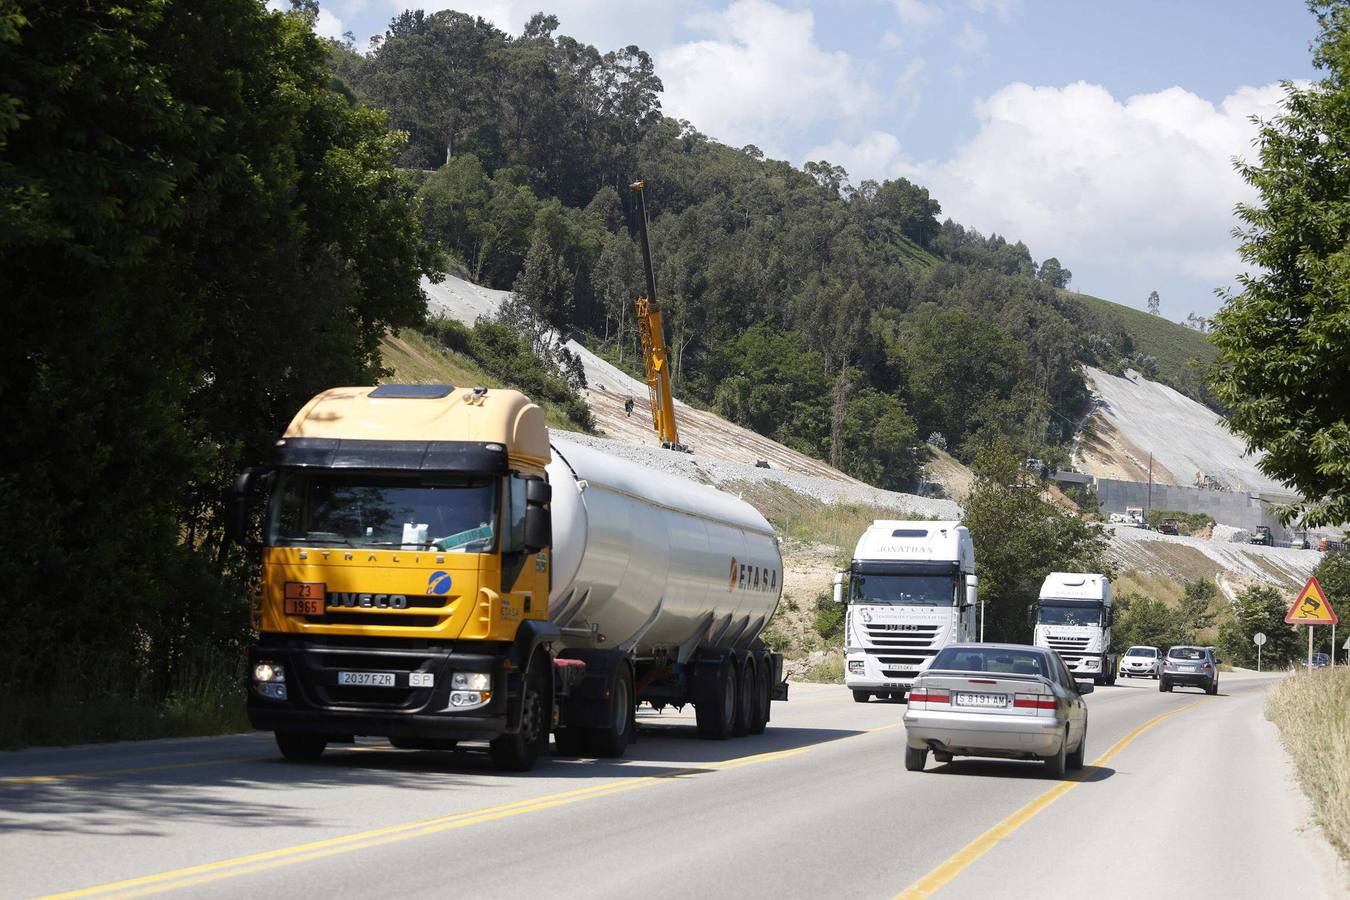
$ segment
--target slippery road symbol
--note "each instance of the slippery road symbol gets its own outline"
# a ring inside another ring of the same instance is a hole
[[[1325,593],[1315,577],[1310,577],[1307,583],[1287,612],[1285,622],[1289,624],[1301,625],[1336,624],[1338,619]]]

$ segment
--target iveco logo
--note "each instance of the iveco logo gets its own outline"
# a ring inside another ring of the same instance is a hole
[[[884,631],[911,632],[916,632],[920,630],[921,626],[914,624],[881,624],[876,626],[875,625],[873,630]]]
[[[328,608],[334,610],[346,608],[397,609],[406,609],[408,605],[407,595],[395,594],[380,594],[331,592],[329,596]]]

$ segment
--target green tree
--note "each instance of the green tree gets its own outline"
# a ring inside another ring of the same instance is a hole
[[[1342,547],[1327,552],[1313,573],[1331,603],[1333,609],[1338,611],[1338,616],[1343,617],[1350,608],[1350,551]],[[1315,632],[1316,646],[1339,660],[1343,660],[1347,654],[1340,646],[1332,647],[1331,627],[1318,627]],[[1350,637],[1350,627],[1338,632]],[[1342,625],[1350,624],[1350,620],[1342,619]]]
[[[1183,595],[1175,613],[1177,624],[1176,643],[1185,644],[1196,644],[1201,638],[1201,633],[1213,627],[1219,615],[1216,600],[1218,592],[1216,583],[1212,580],[1204,578],[1186,582],[1183,588]]]
[[[1053,571],[1099,572],[1110,576],[1115,573],[1103,556],[1108,543],[1102,529],[1067,513],[1041,498],[1038,484],[1027,476],[1008,442],[1001,439],[979,453],[975,465],[977,477],[966,503],[964,520],[977,549],[981,601],[986,603],[986,640],[1030,642],[1031,629],[1025,616],[1037,599],[1044,576]]]
[[[1037,275],[1039,280],[1055,288],[1067,288],[1073,275],[1068,269],[1064,268],[1058,259],[1054,257],[1049,257],[1041,265]]]
[[[1135,594],[1124,594],[1114,599],[1115,619],[1112,634],[1115,649],[1122,652],[1132,646],[1153,646],[1165,651],[1169,646],[1180,642],[1178,635],[1178,620],[1175,610],[1156,598]]]
[[[1285,665],[1299,658],[1301,645],[1300,636],[1295,629],[1283,622],[1289,599],[1271,585],[1256,585],[1240,591],[1233,604],[1233,618],[1221,627],[1217,646],[1232,664],[1255,669],[1258,653],[1252,638],[1257,632],[1265,633],[1267,640],[1260,653],[1263,666],[1275,667]]]
[[[1260,125],[1258,163],[1238,163],[1238,172],[1260,195],[1257,203],[1239,206],[1241,257],[1249,268],[1237,278],[1241,291],[1226,297],[1224,306],[1215,317],[1212,339],[1220,351],[1213,386],[1233,429],[1246,440],[1249,449],[1266,451],[1259,464],[1268,475],[1297,489],[1304,499],[1285,510],[1289,519],[1300,518],[1312,526],[1350,521],[1350,370],[1342,362],[1350,356],[1350,209],[1344,201],[1350,193],[1350,5],[1342,0],[1316,0],[1310,4],[1320,29],[1313,46],[1313,62],[1326,76],[1305,89],[1286,82],[1284,113]]]
[[[373,380],[379,372],[379,341],[389,328],[419,322],[424,303],[418,280],[436,264],[420,240],[409,187],[392,166],[402,144],[381,111],[355,105],[331,84],[328,44],[312,35],[312,12],[273,13],[253,0],[168,3],[132,1],[120,6],[6,3],[0,18],[0,289],[8,313],[0,344],[0,406],[3,410],[0,543],[15,550],[0,560],[9,660],[41,673],[84,652],[99,659],[102,685],[144,676],[160,696],[171,688],[195,651],[237,648],[249,626],[242,582],[254,568],[223,543],[220,512],[231,476],[240,464],[263,459],[290,415],[320,387]],[[0,681],[22,674],[4,666]]]

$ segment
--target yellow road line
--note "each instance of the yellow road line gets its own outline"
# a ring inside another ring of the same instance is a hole
[[[649,787],[669,781],[793,757],[835,741],[823,741],[801,747],[766,752],[648,775],[536,797],[466,812],[431,818],[163,872],[51,895],[43,900],[109,895],[139,896],[177,889],[397,842]],[[873,732],[899,726],[900,722],[869,730]]]
[[[895,900],[917,900],[930,897],[991,849],[1047,807],[1091,776],[1094,769],[1108,762],[1143,733],[1164,720],[1205,703],[1208,697],[1160,714],[1141,724],[1119,740],[1089,766],[1068,780],[1064,781],[1028,803],[978,837],[897,895]]]

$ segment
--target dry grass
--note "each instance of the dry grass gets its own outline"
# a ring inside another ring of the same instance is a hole
[[[1177,606],[1183,594],[1183,585],[1169,576],[1135,569],[1120,572],[1112,584],[1113,595],[1118,596],[1129,594],[1139,594],[1151,597],[1171,606]]]
[[[1312,802],[1316,817],[1328,838],[1346,860],[1350,862],[1350,667],[1338,666],[1310,671],[1299,671],[1271,689],[1267,699],[1266,714],[1279,728],[1284,745],[1293,759],[1303,787]]]

